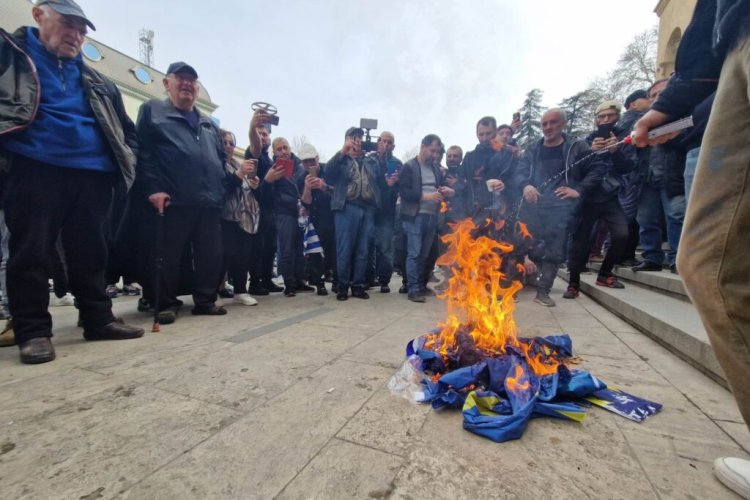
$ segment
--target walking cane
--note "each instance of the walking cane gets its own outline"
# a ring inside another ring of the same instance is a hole
[[[163,243],[164,221],[164,213],[162,209],[158,214],[156,221],[155,255],[154,292],[154,320],[152,328],[152,332],[160,332],[159,316],[160,310],[160,287],[161,273],[163,265]]]

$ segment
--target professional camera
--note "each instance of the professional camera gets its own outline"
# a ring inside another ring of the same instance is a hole
[[[373,137],[378,140],[378,136],[371,136],[371,130],[376,130],[378,125],[378,119],[372,119],[360,118],[360,126],[365,132],[365,136],[361,146],[363,152],[367,153],[369,152],[373,152],[377,150],[377,143],[373,141]]]

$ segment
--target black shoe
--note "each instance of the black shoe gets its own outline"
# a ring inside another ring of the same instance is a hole
[[[233,290],[229,290],[228,288],[223,288],[219,290],[218,295],[222,298],[233,298],[234,294]]]
[[[103,326],[85,329],[83,333],[84,338],[89,341],[104,340],[118,340],[133,339],[142,337],[144,333],[144,329],[124,324],[117,321],[112,322]]]
[[[158,320],[159,324],[165,325],[174,323],[177,318],[177,312],[170,309],[161,311],[158,315]]]
[[[266,296],[270,294],[269,290],[259,285],[254,285],[256,286],[251,286],[248,292],[251,295],[262,296]]]
[[[657,263],[645,260],[631,268],[632,272],[647,271],[662,271],[662,266]]]
[[[152,305],[143,298],[139,298],[137,306],[137,310],[140,312],[144,312],[153,313],[154,309]]]
[[[390,293],[390,287],[387,285],[381,285],[380,288],[380,292],[383,293]]]
[[[361,299],[368,299],[370,298],[368,293],[366,292],[364,288],[352,288],[352,297],[358,298]]]
[[[295,297],[296,295],[295,290],[291,288],[288,287],[283,290],[283,292],[284,296],[289,297]]]
[[[677,269],[676,264],[672,264],[670,267],[670,272],[673,274],[679,274],[678,270]]]
[[[407,285],[403,285],[399,288],[398,292],[401,294],[406,294],[409,292],[408,287]]]
[[[227,310],[223,307],[218,307],[212,304],[213,305],[200,306],[196,306],[192,309],[191,313],[194,315],[223,315],[227,314]]]
[[[337,283],[333,283],[331,287],[331,289],[332,293],[337,294],[339,290],[339,287]]]
[[[420,293],[424,296],[434,296],[436,295],[434,291],[431,289],[425,286],[424,288],[423,286]]]
[[[347,291],[339,291],[336,296],[337,300],[342,301],[344,301],[348,300],[348,295]]]
[[[25,364],[39,364],[49,362],[55,359],[56,355],[52,344],[49,337],[40,337],[31,339],[19,344],[21,362]]]
[[[324,284],[322,284],[317,286],[317,295],[322,296],[327,296],[328,294],[328,292]]]
[[[416,292],[409,292],[407,296],[408,300],[418,303],[422,303],[426,302],[426,300],[425,296],[420,293]]]
[[[278,286],[272,282],[267,282],[264,286],[265,289],[272,293],[276,293],[283,292],[285,288]]]
[[[300,284],[295,287],[295,292],[303,293],[308,292],[314,292],[317,290],[313,287],[305,284]]]
[[[563,294],[563,298],[566,299],[574,299],[578,297],[580,293],[579,287],[574,285],[570,285],[572,286],[568,286],[567,290]]]

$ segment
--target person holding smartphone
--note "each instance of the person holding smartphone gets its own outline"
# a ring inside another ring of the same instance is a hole
[[[297,292],[311,292],[316,290],[304,283],[303,228],[299,226],[298,219],[302,208],[301,201],[301,193],[297,185],[297,178],[306,175],[298,158],[294,156],[287,140],[281,136],[272,140],[273,164],[264,177],[264,183],[272,188],[277,236],[277,267],[284,280],[284,295],[288,297],[294,297]]]

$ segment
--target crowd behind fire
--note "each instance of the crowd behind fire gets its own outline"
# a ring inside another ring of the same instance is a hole
[[[259,110],[251,116],[245,160],[234,159],[235,135],[220,129],[194,106],[199,87],[197,69],[181,61],[169,65],[163,82],[168,97],[143,103],[136,124],[127,117],[118,87],[83,61],[79,50],[92,23],[73,0],[40,0],[31,8],[36,27],[22,27],[12,34],[0,30],[0,169],[3,314],[12,319],[0,338],[3,345],[18,344],[22,363],[42,363],[54,360],[49,280],[54,280],[53,305],[76,305],[86,341],[136,339],[145,332],[114,317],[111,300],[119,294],[141,295],[136,307],[165,325],[176,321],[183,304],[178,297],[192,293],[194,315],[227,315],[220,296],[244,307],[258,304],[255,296],[282,293],[291,300],[300,293],[333,293],[336,300],[367,299],[373,288],[388,294],[395,267],[402,277],[398,291],[417,304],[443,287],[451,268],[439,269],[443,281],[428,287],[444,235],[455,221],[473,219],[480,234],[515,244],[504,271],[507,279],[524,279],[536,287],[536,304],[554,307],[550,292],[561,264],[567,263],[570,283],[562,297],[575,300],[587,262],[605,254],[597,268],[596,286],[624,288],[612,271],[615,264],[630,266],[636,272],[676,270],[676,258],[686,286],[746,422],[750,422],[750,262],[747,258],[747,228],[750,224],[750,193],[747,189],[750,151],[750,0],[700,0],[678,51],[675,75],[629,95],[624,102],[604,101],[597,108],[591,134],[583,139],[566,134],[566,113],[549,108],[541,118],[542,138],[521,150],[512,138],[520,120],[504,126],[488,115],[475,124],[478,144],[468,153],[433,134],[424,135],[417,155],[402,164],[393,156],[396,134],[383,131],[374,151],[364,154],[362,128],[342,126],[343,147],[323,166],[313,145],[305,144],[293,153],[286,138],[271,137],[273,116]],[[745,498],[750,498],[750,460],[723,456],[714,462],[716,478]],[[691,114],[695,127],[681,134],[649,139],[648,130]],[[637,148],[623,141],[633,131]]]
[[[417,304],[445,288],[451,269],[436,269],[436,259],[445,249],[440,238],[458,221],[469,217],[490,237],[514,241],[520,219],[528,226],[534,241],[515,254],[506,275],[536,286],[536,304],[554,306],[550,293],[559,268],[567,263],[570,279],[563,298],[576,299],[588,260],[599,261],[596,286],[624,288],[612,271],[615,265],[631,266],[634,271],[661,271],[663,265],[675,272],[675,260],[695,158],[710,105],[697,114],[693,130],[663,145],[639,149],[622,141],[667,84],[666,79],[631,94],[624,102],[604,101],[598,106],[591,134],[583,139],[566,134],[566,112],[549,108],[541,117],[542,138],[522,150],[512,137],[522,123],[517,114],[508,125],[488,115],[475,124],[478,144],[469,152],[430,133],[422,139],[417,156],[403,163],[394,156],[396,134],[382,131],[370,153],[363,148],[364,130],[353,126],[344,131],[342,149],[323,165],[313,144],[303,144],[294,153],[285,137],[271,137],[273,116],[261,108],[251,116],[245,160],[235,159],[236,135],[220,128],[194,106],[199,87],[197,70],[183,61],[169,65],[164,82],[167,98],[143,103],[135,124],[126,116],[117,87],[81,61],[80,46],[91,23],[73,1],[38,2],[32,11],[39,28],[22,27],[14,35],[4,34],[2,57],[31,58],[38,70],[38,80],[20,64],[15,70],[19,87],[41,88],[41,102],[1,111],[14,126],[0,130],[0,143],[5,161],[2,267],[7,263],[7,285],[2,279],[3,314],[12,319],[1,338],[5,345],[19,344],[23,363],[54,360],[48,305],[77,305],[85,339],[139,338],[144,330],[120,323],[111,313],[111,300],[119,295],[140,295],[137,310],[156,315],[161,325],[175,322],[184,303],[177,297],[192,293],[194,315],[225,315],[224,298],[244,307],[259,304],[255,297],[278,293],[291,298],[303,293],[332,294],[336,300],[368,299],[373,289],[389,294],[394,271],[401,275],[398,292]],[[661,250],[664,227],[670,251]],[[28,210],[26,200],[35,200],[35,210]],[[635,260],[640,243],[642,261]]]

